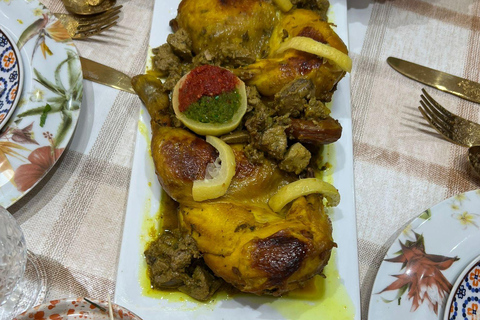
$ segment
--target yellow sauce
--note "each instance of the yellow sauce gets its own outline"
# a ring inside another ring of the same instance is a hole
[[[148,144],[149,144],[150,140],[150,137],[148,129],[146,125],[142,121],[138,121],[138,134],[139,132]],[[141,114],[143,114],[144,110],[142,109],[140,110]]]
[[[340,320],[353,319],[355,314],[355,308],[349,296],[345,287],[341,282],[336,265],[336,251],[334,250],[329,262],[324,271],[326,278],[316,276],[311,283],[301,290],[291,292],[288,296],[276,300],[271,303],[271,307],[288,319],[331,319]]]

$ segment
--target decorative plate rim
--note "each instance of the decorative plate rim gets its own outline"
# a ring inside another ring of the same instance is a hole
[[[460,285],[463,281],[464,277],[472,271],[476,265],[480,263],[480,255],[479,255],[471,261],[463,270],[459,275],[456,280],[449,295],[446,303],[444,315],[443,319],[446,320],[450,319],[450,312],[447,312],[447,311],[451,305]]]
[[[2,129],[7,123],[10,118],[14,112],[19,102],[22,95],[23,86],[24,78],[24,71],[23,60],[20,51],[15,43],[9,34],[8,31],[4,30],[0,24],[0,33],[4,35],[7,39],[12,47],[17,59],[18,73],[18,78],[19,77],[17,93],[15,94],[15,98],[6,115],[0,122],[0,129]]]
[[[108,301],[93,299],[88,299],[95,304],[88,303],[84,298],[64,298],[62,299],[54,300],[41,304],[30,309],[13,319],[14,320],[26,320],[37,319],[36,315],[38,311],[41,316],[41,319],[47,319],[47,315],[56,316],[55,319],[59,318],[63,315],[67,316],[64,320],[71,319],[69,318],[75,319],[76,313],[71,313],[71,309],[80,307],[86,309],[90,312],[96,312],[94,313],[103,315],[102,319],[108,319],[108,311],[107,313],[101,310],[96,306],[94,304],[104,307],[108,310]],[[119,314],[115,319],[120,318],[126,320],[142,320],[138,315],[124,307],[112,302],[111,303],[114,315]],[[57,313],[58,310],[54,310],[57,306],[65,308],[65,312]],[[81,315],[79,319],[86,319],[86,315]],[[88,317],[88,319],[94,319],[89,317]]]

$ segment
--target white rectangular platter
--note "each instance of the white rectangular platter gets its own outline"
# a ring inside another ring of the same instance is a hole
[[[342,138],[327,150],[332,158],[327,160],[333,164],[332,174],[327,178],[340,190],[341,202],[339,206],[329,211],[334,231],[333,235],[338,247],[329,264],[335,271],[332,281],[336,281],[341,285],[333,292],[326,292],[336,297],[324,297],[320,306],[317,300],[284,297],[278,298],[247,295],[240,295],[205,303],[196,302],[189,299],[173,299],[153,297],[145,292],[141,279],[145,269],[143,254],[146,240],[145,221],[151,221],[158,214],[161,189],[156,177],[150,153],[150,118],[144,107],[140,112],[131,181],[117,276],[115,303],[124,306],[145,320],[158,319],[318,319],[360,319],[360,301],[354,192],[351,108],[350,99],[350,74],[340,81],[333,98],[332,117],[339,120],[343,128]],[[156,0],[151,30],[150,47],[155,48],[166,42],[167,35],[172,32],[168,22],[176,16],[179,0]],[[330,16],[336,26],[336,31],[348,46],[347,4],[345,0],[331,0]]]

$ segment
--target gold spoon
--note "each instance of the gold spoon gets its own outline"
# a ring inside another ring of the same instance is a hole
[[[474,146],[469,147],[468,152],[468,158],[471,165],[476,173],[480,175],[480,146],[478,145]]]
[[[81,15],[89,15],[101,13],[106,11],[114,6],[117,0],[62,0],[65,7],[69,12],[74,14]]]

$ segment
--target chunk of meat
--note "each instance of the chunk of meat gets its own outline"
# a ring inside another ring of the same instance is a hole
[[[294,172],[295,174],[299,174],[306,169],[309,163],[311,158],[311,152],[307,149],[301,144],[297,142],[290,147],[287,152],[283,160],[279,164],[280,169],[289,172]]]
[[[189,36],[187,32],[183,29],[178,29],[174,34],[169,34],[167,38],[167,42],[170,46],[174,54],[178,56],[187,61],[191,61],[192,57],[193,57],[192,52],[192,41]]]
[[[299,79],[295,80],[283,87],[279,92],[275,94],[273,104],[277,114],[282,115],[288,114],[294,117],[298,117],[304,113],[304,108],[308,105],[308,101],[314,97],[315,93],[315,87],[312,81],[304,78]]]
[[[266,152],[271,156],[276,159],[283,159],[285,153],[287,149],[287,136],[285,132],[285,128],[281,126],[274,126],[264,131],[266,132],[261,135],[260,148]]]
[[[152,287],[155,289],[169,289],[176,288],[180,291],[185,293],[198,300],[208,300],[212,295],[221,285],[222,281],[212,275],[201,259],[201,254],[197,248],[195,240],[189,235],[182,235],[178,229],[171,231],[167,231],[160,235],[157,239],[150,243],[148,248],[145,251],[145,256],[148,267],[148,271]]]
[[[159,74],[161,76],[168,76],[172,72],[177,71],[180,67],[180,58],[174,54],[173,50],[169,44],[164,44],[152,50],[154,55],[152,59],[153,65],[155,69]]]

